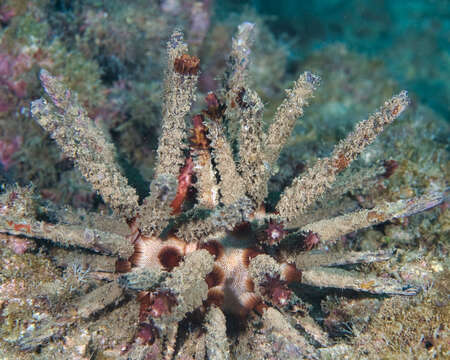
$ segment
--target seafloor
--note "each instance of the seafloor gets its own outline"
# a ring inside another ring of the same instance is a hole
[[[348,190],[343,198],[335,199],[330,195],[317,205],[317,214],[332,216],[360,208],[371,208],[379,201],[393,201],[420,195],[430,189],[447,189],[450,172],[449,153],[448,88],[442,90],[439,80],[431,94],[418,87],[413,77],[445,77],[445,69],[431,71],[414,59],[404,65],[404,78],[395,76],[400,70],[386,56],[410,58],[410,51],[397,37],[391,46],[392,54],[385,48],[376,55],[365,54],[356,46],[335,39],[319,46],[309,46],[302,52],[298,36],[274,34],[268,25],[274,18],[262,16],[249,6],[239,13],[227,12],[212,1],[95,1],[6,0],[0,3],[0,178],[3,193],[17,185],[38,199],[37,215],[47,219],[53,213],[64,213],[66,218],[89,217],[95,222],[95,214],[108,212],[107,207],[75,168],[72,159],[64,158],[52,139],[29,117],[30,102],[43,95],[37,74],[42,67],[64,79],[69,87],[78,93],[91,118],[104,129],[118,149],[118,159],[126,176],[142,198],[147,194],[152,175],[160,124],[161,86],[165,55],[165,43],[174,27],[182,26],[191,47],[201,60],[202,73],[198,91],[221,90],[221,80],[235,27],[243,21],[256,22],[258,31],[252,52],[251,83],[266,103],[265,118],[269,119],[284,96],[283,91],[304,69],[319,74],[323,80],[320,87],[279,160],[277,172],[271,179],[267,206],[275,204],[283,188],[311,162],[330,153],[334,145],[348,133],[356,123],[409,83],[412,104],[405,114],[386,130],[342,176],[344,187],[346,179],[368,173],[387,164],[396,164],[393,173],[376,181],[362,180]],[[388,273],[397,278],[420,286],[423,290],[415,297],[349,297],[337,291],[304,297],[305,305],[336,345],[319,351],[321,358],[445,359],[449,357],[450,291],[448,261],[450,222],[448,201],[433,209],[345,236],[335,246],[337,250],[357,250],[396,249],[396,256],[387,262],[361,266],[360,271],[383,276]],[[39,344],[39,339],[30,340],[29,335],[47,318],[66,311],[84,295],[99,286],[100,282],[95,276],[96,266],[114,272],[114,263],[98,265],[89,255],[63,248],[42,240],[17,241],[2,232],[0,239],[0,359],[104,359],[115,358],[105,350],[128,341],[136,320],[139,306],[132,302],[113,310],[107,309],[90,319],[75,322],[58,336]],[[202,3],[203,13],[191,11],[195,3]],[[446,28],[437,18],[433,26]]]

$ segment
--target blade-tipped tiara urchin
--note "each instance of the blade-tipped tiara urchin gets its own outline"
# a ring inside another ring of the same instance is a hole
[[[324,248],[342,235],[439,204],[445,195],[439,192],[427,193],[419,197],[379,205],[370,210],[362,210],[296,227],[296,220],[332,185],[339,173],[346,169],[385,128],[404,112],[410,101],[405,90],[392,97],[337,145],[330,156],[318,160],[284,190],[273,213],[266,209],[267,184],[281,151],[320,83],[320,77],[305,71],[288,91],[266,133],[262,124],[263,102],[248,84],[249,57],[254,24],[243,23],[234,39],[222,97],[208,92],[204,111],[192,117],[192,126],[188,125],[186,119],[196,98],[196,86],[199,74],[199,58],[189,55],[181,31],[175,31],[168,42],[161,131],[156,168],[149,195],[140,205],[135,190],[129,185],[114,160],[114,149],[77,101],[77,96],[47,71],[41,70],[40,78],[48,97],[32,102],[31,114],[55,140],[67,157],[73,158],[80,171],[113,210],[115,216],[125,218],[131,231],[128,236],[68,224],[35,222],[27,229],[15,225],[25,223],[11,211],[6,211],[1,221],[4,232],[45,239],[118,257],[114,280],[87,294],[71,315],[53,326],[49,325],[44,335],[30,347],[39,346],[80,319],[85,319],[130,295],[140,308],[133,338],[121,351],[130,358],[156,351],[154,344],[160,344],[158,356],[173,357],[177,352],[180,356],[191,334],[180,336],[177,327],[200,321],[204,326],[205,355],[210,359],[230,359],[234,351],[226,337],[226,316],[244,318],[258,313],[264,329],[287,330],[277,339],[278,353],[271,347],[264,349],[265,355],[286,358],[317,358],[317,348],[329,345],[328,335],[306,313],[298,325],[308,334],[304,337],[291,323],[291,313],[301,300],[289,284],[302,283],[311,287],[345,289],[374,295],[415,295],[418,289],[391,278],[367,276],[343,269],[331,269],[336,266],[384,261],[393,256],[393,251],[350,253],[334,258],[324,251],[309,252],[314,247]],[[226,135],[225,127],[228,122],[238,123],[240,127],[236,152]],[[296,244],[289,255],[284,249],[287,242]]]

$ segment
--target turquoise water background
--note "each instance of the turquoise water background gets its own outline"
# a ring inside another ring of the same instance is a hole
[[[285,33],[290,38],[295,38],[291,56],[294,60],[305,56],[313,50],[334,42],[342,42],[351,50],[376,58],[383,62],[391,75],[403,88],[407,88],[418,96],[421,102],[429,106],[442,115],[446,120],[450,122],[450,90],[449,86],[450,72],[450,0],[409,0],[405,1],[391,0],[332,0],[316,1],[282,0],[277,1],[269,0],[231,1],[219,4],[227,11],[235,11],[244,6],[250,6],[259,13],[269,17],[269,23],[273,32],[279,35]]]

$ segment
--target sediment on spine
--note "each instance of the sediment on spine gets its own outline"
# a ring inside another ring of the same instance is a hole
[[[382,295],[399,295],[410,296],[419,293],[417,288],[407,286],[403,283],[390,278],[372,277],[362,277],[354,273],[354,272],[341,269],[317,267],[319,268],[313,268],[303,271],[302,276],[302,283],[313,286],[355,290],[356,291]]]
[[[167,290],[175,296],[177,303],[170,313],[158,319],[154,319],[157,326],[162,329],[166,328],[167,324],[181,321],[187,313],[192,311],[199,307],[207,297],[208,288],[205,279],[207,274],[213,270],[214,258],[205,250],[198,250],[186,256],[183,262],[171,272],[169,277],[161,284],[161,290]]]
[[[226,321],[225,316],[221,310],[217,306],[212,306],[209,310],[205,318],[206,338],[205,337],[207,353],[209,359],[222,360],[226,360],[230,359],[229,346],[227,339],[226,328]]]
[[[241,98],[244,103],[241,115],[239,136],[238,140],[239,144],[239,169],[245,186],[246,192],[258,207],[267,195],[267,184],[268,176],[267,167],[264,157],[263,140],[262,117],[264,107],[260,98],[254,91],[247,89]]]
[[[307,359],[315,359],[317,358],[315,349],[294,327],[286,318],[282,313],[274,308],[269,307],[263,314],[262,319],[263,328],[265,331],[261,332],[266,335],[268,343],[276,343],[278,348],[272,347],[262,350],[267,352],[267,358],[271,358],[275,355],[278,358],[292,358],[293,353],[296,358]]]
[[[221,198],[220,201],[225,205],[230,205],[245,196],[245,187],[242,179],[237,170],[233,157],[231,147],[224,135],[224,129],[217,121],[212,121],[208,123],[208,137],[211,141],[212,155],[215,162],[215,166],[219,175],[219,185]]]
[[[293,89],[287,91],[287,97],[277,110],[274,121],[269,129],[267,136],[263,133],[262,122],[263,105],[257,94],[249,88],[247,81],[250,47],[254,37],[254,24],[244,23],[239,26],[237,35],[233,40],[232,50],[229,61],[230,67],[226,86],[227,90],[226,96],[227,106],[226,114],[229,124],[229,131],[237,137],[239,145],[239,168],[244,184],[246,192],[258,206],[262,203],[267,195],[267,182],[271,174],[271,169],[275,163],[292,130],[297,118],[303,114],[303,109],[307,104],[319,82],[319,77],[308,72],[303,73],[294,85]],[[239,123],[239,131],[235,128]]]
[[[291,221],[301,214],[323,194],[326,189],[330,187],[335,180],[337,175],[349,166],[352,161],[369,145],[373,142],[378,135],[382,132],[385,126],[393,122],[405,109],[409,103],[409,101],[406,91],[403,91],[386,102],[379,111],[370,116],[368,119],[361,122],[356,126],[355,130],[336,146],[331,156],[326,158],[320,159],[313,166],[308,169],[302,177],[295,178],[292,183],[284,192],[276,207],[281,217]]]
[[[264,161],[262,116],[264,107],[260,98],[248,85],[248,66],[250,62],[250,48],[254,40],[255,24],[246,22],[239,25],[237,34],[233,39],[229,63],[229,68],[226,86],[226,115],[228,123],[228,129],[232,137],[237,139],[239,147],[239,170],[246,192],[258,207],[267,195],[267,179]]]
[[[157,286],[167,277],[169,273],[160,269],[156,268],[136,268],[131,271],[122,275],[118,279],[118,284],[127,289],[137,291],[147,291]]]
[[[318,234],[320,238],[319,247],[327,246],[335,242],[342,236],[351,232],[371,226],[396,218],[408,216],[436,206],[445,200],[445,192],[431,192],[422,196],[393,202],[383,203],[370,210],[366,209],[347,214],[330,219],[326,219],[306,225],[299,230],[305,232],[311,231]]]
[[[144,201],[138,221],[145,234],[159,234],[167,225],[172,216],[171,201],[174,188],[173,180],[177,181],[180,171],[186,160],[185,151],[188,147],[186,138],[187,128],[185,117],[190,110],[192,102],[195,101],[195,92],[198,79],[199,59],[187,54],[188,49],[187,45],[183,40],[183,34],[176,29],[167,43],[168,63],[165,76],[164,87],[164,100],[162,112],[162,131],[159,141],[157,152],[158,156],[155,172],[155,178],[150,189],[150,194]],[[170,196],[164,196],[166,200],[160,200],[165,188]],[[175,196],[177,189],[175,185],[175,192]]]
[[[378,251],[356,252],[341,253],[339,252],[336,253],[327,251],[315,252],[314,253],[308,252],[304,252],[291,256],[286,256],[288,260],[295,262],[296,268],[305,269],[322,266],[327,267],[334,267],[366,263],[364,264],[376,262],[386,261],[393,257],[394,253],[392,250],[380,250]]]
[[[65,246],[75,246],[110,255],[117,255],[122,258],[126,259],[132,255],[134,251],[133,245],[127,241],[125,237],[120,235],[91,228],[87,228],[83,225],[54,224],[38,221],[30,221],[28,219],[5,216],[0,217],[0,232],[15,235],[25,236],[29,238],[46,239],[50,240]]]
[[[173,210],[171,204],[177,192],[177,178],[169,174],[160,174],[155,177],[150,186],[150,194],[144,201],[139,210],[139,216],[137,220],[139,227],[143,234],[148,235],[159,235],[168,224]]]
[[[258,255],[250,260],[249,268],[249,272],[252,278],[256,283],[261,284],[266,280],[266,276],[274,277],[278,276],[281,280],[286,281],[289,283],[292,282],[299,281],[301,276],[300,273],[294,266],[287,263],[281,263],[277,261],[269,255],[262,254]]]
[[[248,67],[250,60],[249,56],[251,52],[250,48],[254,41],[255,29],[255,23],[245,22],[238,26],[238,31],[232,41],[232,49],[228,63],[229,63],[229,67],[226,87],[228,91],[227,96],[227,110],[235,108],[232,104],[242,88],[247,88],[248,71]]]
[[[197,180],[194,186],[198,192],[197,197],[198,205],[203,208],[214,209],[218,205],[219,199],[219,189],[211,161],[211,155],[208,151],[199,150],[193,152],[194,169]]]
[[[230,205],[222,207],[217,207],[209,216],[204,219],[202,219],[191,221],[180,226],[176,236],[178,236],[189,242],[196,241],[206,242],[211,239],[207,236],[228,231],[232,231],[238,223],[239,224],[248,221],[254,209],[250,200],[245,197]]]
[[[185,117],[190,110],[192,102],[195,101],[195,94],[198,77],[198,71],[199,61],[197,57],[187,55],[188,48],[187,45],[183,40],[183,34],[176,30],[173,33],[167,44],[168,60],[168,66],[166,72],[164,84],[164,100],[162,112],[163,117],[162,122],[162,132],[160,138],[157,152],[158,156],[155,174],[166,174],[178,177],[180,169],[183,165],[185,161],[184,149],[187,149],[186,136],[187,125],[186,127]]]
[[[135,190],[127,184],[127,180],[120,172],[115,162],[115,153],[113,145],[109,143],[103,133],[88,116],[86,112],[78,102],[77,95],[69,90],[46,70],[42,70],[40,74],[41,81],[53,104],[44,99],[34,101],[31,106],[31,112],[35,120],[54,138],[65,155],[73,160],[84,177],[102,197],[105,202],[118,214],[131,218],[135,215],[138,205],[138,197]]]
[[[304,111],[304,107],[308,106],[308,101],[312,98],[314,93],[320,82],[320,77],[309,72],[304,72],[294,84],[293,88],[286,90],[286,97],[277,109],[274,119],[269,128],[267,136],[264,143],[264,148],[268,165],[273,166],[276,162],[281,152],[291,134],[297,119],[303,115]]]
[[[250,261],[249,269],[249,273],[252,278],[257,284],[261,284],[266,280],[266,276],[276,277],[277,275],[281,276],[282,271],[281,266],[275,259],[268,255],[263,254],[257,256]]]
[[[304,72],[296,82],[292,90],[287,90],[287,97],[278,108],[273,122],[269,128],[267,135],[263,135],[261,118],[263,106],[258,96],[250,90],[246,90],[241,100],[245,106],[242,112],[239,143],[240,147],[240,167],[248,195],[259,205],[263,202],[268,193],[267,184],[272,172],[273,167],[277,160],[281,151],[290,135],[298,117],[303,115],[303,108],[308,105],[308,101],[312,96],[319,82],[319,77],[308,72]]]
[[[122,297],[123,293],[123,289],[115,282],[111,282],[100,287],[92,291],[79,300],[76,306],[77,313],[80,317],[85,319],[89,317],[93,314],[103,309],[107,306],[118,301]]]
[[[201,115],[197,115],[193,117],[193,135],[191,138],[191,153],[194,163],[193,170],[196,176],[196,181],[194,185],[197,190],[197,201],[199,207],[211,209],[215,208],[219,202],[219,188],[217,182],[215,171],[213,167],[209,144],[209,142],[206,136],[207,129],[204,123],[204,117]]]

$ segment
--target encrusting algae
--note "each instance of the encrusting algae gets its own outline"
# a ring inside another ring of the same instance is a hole
[[[348,270],[353,265],[392,262],[396,255],[393,250],[335,253],[327,251],[339,238],[360,229],[413,215],[445,202],[446,189],[430,188],[421,195],[377,205],[373,207],[305,224],[301,221],[309,208],[332,187],[338,177],[375,139],[385,128],[403,113],[410,101],[405,90],[393,96],[335,147],[331,155],[318,160],[284,190],[273,210],[267,205],[268,183],[282,150],[320,83],[319,77],[309,72],[301,74],[275,113],[273,120],[266,130],[263,121],[264,104],[248,83],[248,68],[254,23],[242,23],[234,40],[221,94],[207,93],[205,110],[192,117],[192,127],[186,121],[195,98],[201,60],[191,55],[180,31],[174,31],[167,44],[167,67],[165,75],[161,133],[154,176],[148,196],[140,203],[137,193],[127,182],[115,160],[115,151],[100,128],[90,119],[73,92],[47,70],[41,70],[40,79],[48,97],[32,102],[31,115],[52,137],[66,156],[72,159],[82,174],[113,211],[113,215],[93,215],[86,219],[68,211],[63,216],[50,208],[41,210],[42,200],[33,198],[31,191],[15,188],[2,195],[0,227],[5,246],[15,249],[21,242],[57,244],[51,250],[60,261],[73,256],[92,265],[85,274],[74,265],[64,284],[48,280],[59,277],[53,265],[48,266],[46,279],[41,280],[44,291],[36,295],[43,304],[27,304],[34,320],[29,324],[20,324],[4,342],[12,349],[43,356],[49,352],[58,358],[187,359],[312,359],[346,356],[352,344],[335,343],[325,329],[339,323],[341,314],[329,303],[330,317],[323,327],[315,321],[313,311],[302,299],[303,295],[326,289],[339,289],[353,296],[360,293],[384,300],[371,326],[377,326],[388,312],[389,302],[404,301],[396,296],[416,296],[420,290],[417,284],[385,274],[381,276]],[[12,297],[1,298],[2,317],[12,321],[8,314],[15,311]],[[1,286],[16,294],[21,286],[11,274]],[[373,341],[362,336],[353,342],[368,352],[383,348],[365,346]],[[76,277],[78,283],[67,289],[70,277]],[[238,129],[235,139],[229,138],[233,128]],[[43,307],[42,316],[36,315],[37,306]],[[59,304],[57,311],[51,307],[52,301]],[[385,300],[380,296],[394,296]]]

